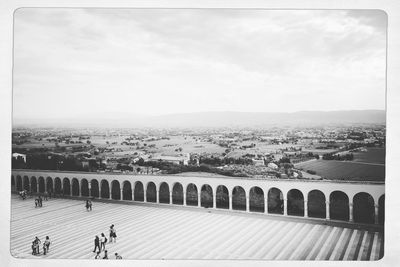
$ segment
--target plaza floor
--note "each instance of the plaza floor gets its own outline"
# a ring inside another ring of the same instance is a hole
[[[383,256],[383,233],[370,230],[325,225],[296,220],[282,220],[265,216],[256,216],[241,214],[233,214],[202,210],[160,207],[149,205],[127,205],[115,203],[94,202],[93,211],[87,212],[84,206],[84,201],[65,199],[52,199],[43,202],[43,207],[35,209],[33,199],[23,200],[13,194],[11,201],[11,254],[18,258],[79,259],[93,259],[94,237],[102,232],[108,236],[109,225],[114,224],[117,231],[117,242],[105,245],[111,259],[116,251],[126,259],[240,259],[267,260],[377,260]],[[31,255],[31,243],[36,235],[43,241],[47,234],[52,241],[49,254],[38,256]]]

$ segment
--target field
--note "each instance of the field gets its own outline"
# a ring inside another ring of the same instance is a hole
[[[385,148],[380,148],[376,147],[378,148],[367,148],[367,152],[355,152],[353,153],[354,157],[354,161],[357,162],[373,163],[380,164],[385,164]]]
[[[360,162],[339,161],[327,160],[311,160],[313,161],[302,162],[294,165],[296,167],[305,170],[305,171],[310,170],[316,171],[316,174],[326,179],[344,180],[371,181],[385,181],[385,166],[382,164],[372,164]]]

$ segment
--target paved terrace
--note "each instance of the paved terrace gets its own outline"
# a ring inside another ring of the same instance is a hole
[[[107,236],[109,225],[115,224],[118,237],[117,243],[106,245],[110,258],[117,252],[126,259],[238,259],[277,260],[377,260],[383,256],[383,233],[353,225],[352,228],[337,224],[323,225],[311,220],[269,216],[245,213],[183,207],[174,207],[167,205],[131,202],[131,205],[98,201],[94,201],[93,212],[87,212],[82,200],[60,199],[52,199],[43,202],[43,208],[35,208],[32,197],[24,200],[12,194],[11,205],[11,254],[16,258],[81,259],[92,259],[96,254],[92,253],[94,236],[104,232]],[[53,241],[48,256],[31,256],[31,243],[36,235],[43,241],[47,234]]]

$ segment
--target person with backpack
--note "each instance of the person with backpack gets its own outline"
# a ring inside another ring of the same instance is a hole
[[[99,252],[98,253],[102,252],[101,251],[100,244],[100,240],[98,236],[95,236],[94,243],[95,246],[93,252],[97,252],[96,251],[98,247]]]
[[[40,254],[40,244],[41,242],[39,238],[37,237],[36,236],[34,242],[33,240],[34,251],[35,251],[34,255],[36,255]]]
[[[104,234],[105,233],[101,233],[100,242],[100,248],[103,250],[105,250],[105,244],[107,243],[107,239]]]
[[[115,231],[114,226],[113,223],[110,227],[109,233],[110,241],[108,242],[113,243],[113,239],[115,243],[116,241],[116,229]]]
[[[46,236],[46,238],[43,244],[44,255],[46,255],[48,253],[50,244],[51,243],[49,237],[50,236]]]

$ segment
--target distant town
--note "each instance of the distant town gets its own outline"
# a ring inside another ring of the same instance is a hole
[[[247,127],[239,128],[196,128],[184,129],[180,128],[162,129],[142,128],[138,129],[108,128],[14,128],[12,135],[12,169],[32,169],[89,172],[101,172],[135,174],[172,174],[198,172],[236,177],[264,179],[293,179],[379,181],[385,181],[385,146],[386,126],[382,124],[353,124],[312,127],[277,126],[264,129]]]

